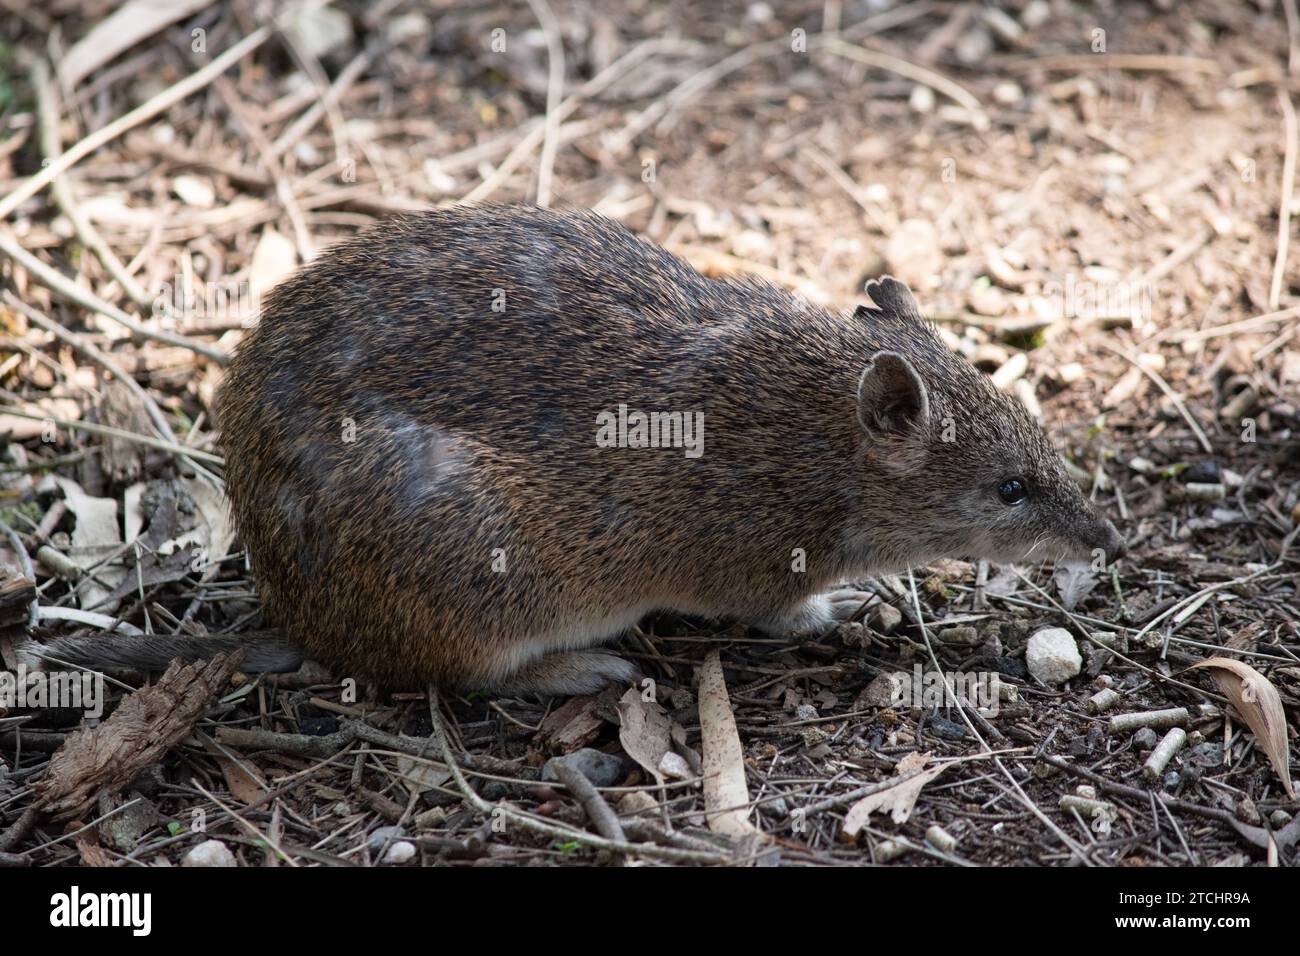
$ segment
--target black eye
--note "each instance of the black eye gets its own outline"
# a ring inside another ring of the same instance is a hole
[[[1018,478],[1010,478],[1001,482],[998,487],[998,493],[1002,502],[1007,505],[1015,505],[1024,501],[1027,496],[1026,488],[1022,479]]]

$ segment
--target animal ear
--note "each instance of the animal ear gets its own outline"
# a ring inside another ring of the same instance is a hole
[[[925,426],[929,419],[929,406],[927,389],[911,363],[897,352],[879,351],[874,354],[862,373],[858,383],[857,412],[859,422],[867,434],[901,436],[915,433]]]
[[[919,305],[906,284],[888,275],[884,275],[878,279],[869,280],[863,288],[880,311],[895,315],[921,319],[922,315]],[[854,315],[870,311],[860,306]]]

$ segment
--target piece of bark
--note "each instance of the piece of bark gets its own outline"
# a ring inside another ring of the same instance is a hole
[[[53,755],[43,776],[32,785],[37,798],[35,807],[59,821],[90,812],[100,792],[114,794],[125,788],[144,768],[157,761],[188,734],[209,705],[226,688],[243,655],[238,651],[228,656],[219,654],[210,661],[184,664],[175,661],[155,684],[138,690],[122,701],[113,715],[97,727],[80,729],[70,735],[61,748]]]
[[[542,722],[539,737],[544,745],[561,754],[568,754],[591,744],[603,729],[605,721],[599,713],[600,708],[598,698],[591,696],[578,696],[572,698],[550,713]]]
[[[112,854],[90,836],[83,835],[77,838],[75,842],[81,861],[81,866],[92,867],[112,867],[116,865]]]
[[[148,434],[151,430],[149,418],[130,391],[119,381],[115,380],[102,385],[103,400],[95,420],[99,423],[125,431]],[[101,466],[117,484],[126,485],[135,483],[145,471],[146,448],[138,443],[108,434],[101,441]]]

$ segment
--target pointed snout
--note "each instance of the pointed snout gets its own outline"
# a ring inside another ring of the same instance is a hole
[[[1103,550],[1107,565],[1117,562],[1128,552],[1124,539],[1114,524],[1107,519],[1101,518],[1103,529],[1101,538],[1097,546]]]

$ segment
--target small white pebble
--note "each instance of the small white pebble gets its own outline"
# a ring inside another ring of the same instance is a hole
[[[188,175],[176,176],[172,183],[173,190],[186,204],[199,208],[211,208],[215,202],[215,191],[211,181],[198,176]]]
[[[1075,362],[1064,364],[1058,368],[1058,377],[1063,384],[1070,384],[1082,380],[1085,374],[1085,369],[1081,363]]]
[[[1037,632],[1030,638],[1026,648],[1025,660],[1029,671],[1035,678],[1046,684],[1056,684],[1063,683],[1078,675],[1082,667],[1082,658],[1073,636],[1064,628],[1046,628]]]
[[[879,204],[888,203],[890,200],[890,192],[888,187],[881,183],[873,183],[867,185],[864,189],[864,197],[867,201]]]
[[[1051,16],[1051,4],[1045,0],[1032,0],[1021,10],[1020,19],[1022,25],[1028,29],[1033,29],[1046,23]]]
[[[855,707],[892,707],[902,705],[905,701],[903,690],[908,676],[901,671],[881,673],[871,681],[858,697]]]
[[[390,841],[395,842],[406,836],[405,830],[399,826],[386,826],[375,829],[367,838],[367,845],[372,851],[379,852],[387,844],[391,845]]]
[[[212,839],[199,844],[193,848],[182,858],[182,867],[237,867],[237,861],[229,849],[220,841]]]
[[[402,840],[392,843],[385,854],[383,862],[388,864],[399,865],[407,863],[414,859],[417,853],[417,848],[412,842]]]
[[[684,780],[692,778],[694,774],[686,760],[677,753],[669,751],[662,758],[659,765],[660,772],[671,779]]]
[[[999,104],[1008,106],[1015,105],[1021,102],[1024,96],[1023,91],[1019,85],[1010,81],[1004,81],[997,84],[993,90],[993,97]]]

